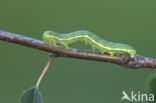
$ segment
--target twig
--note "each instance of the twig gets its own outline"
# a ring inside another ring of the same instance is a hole
[[[43,78],[43,77],[47,71],[54,57],[52,56],[51,56],[48,61],[41,74],[36,84],[36,85],[38,88],[41,81]]]
[[[128,54],[117,54],[113,56],[111,56],[107,54],[102,54],[99,52],[83,50],[70,48],[71,49],[65,49],[64,47],[58,46],[54,46],[43,41],[34,39],[29,37],[24,36],[17,34],[4,31],[0,31],[0,40],[3,40],[8,42],[12,42],[18,44],[25,45],[25,46],[41,50],[52,53],[55,57],[69,57],[82,59],[93,60],[98,61],[109,62],[117,64],[130,68],[156,68],[156,59],[149,58],[137,55],[136,55],[134,59],[131,59]]]

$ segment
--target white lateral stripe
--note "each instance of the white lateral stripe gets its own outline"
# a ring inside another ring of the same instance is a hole
[[[105,46],[97,42],[93,39],[86,35],[83,35],[72,37],[65,39],[60,38],[52,35],[47,35],[53,38],[55,38],[59,40],[70,40],[81,37],[85,37],[89,39],[94,43],[98,45],[103,48],[110,50],[116,50],[127,51],[128,52],[132,50],[130,50],[118,48],[113,48]]]

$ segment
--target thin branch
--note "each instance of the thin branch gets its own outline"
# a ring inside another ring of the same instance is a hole
[[[0,40],[1,40],[18,44],[24,45],[28,47],[34,48],[40,50],[52,53],[53,56],[58,57],[67,57],[83,59],[90,60],[101,61],[105,62],[109,62],[117,64],[130,68],[156,68],[156,59],[149,58],[137,55],[136,55],[134,59],[131,59],[128,54],[117,54],[113,56],[111,56],[107,54],[102,54],[99,52],[85,50],[75,49],[74,48],[66,49],[64,47],[58,46],[54,46],[43,41],[34,39],[29,37],[24,36],[17,34],[4,31],[0,31]]]
[[[48,69],[54,57],[51,56],[48,61],[41,74],[36,84],[37,87],[39,87],[40,83]]]

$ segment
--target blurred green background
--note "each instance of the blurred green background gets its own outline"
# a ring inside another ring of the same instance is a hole
[[[0,0],[0,29],[39,39],[42,39],[42,33],[47,30],[53,30],[62,33],[66,33],[79,30],[88,30],[110,41],[125,43],[132,45],[137,51],[137,53],[144,56],[156,58],[156,49],[155,45],[156,31],[156,0]],[[66,58],[56,58],[53,62],[41,84],[40,89],[43,99],[43,103],[121,103],[122,91],[124,90],[128,93],[133,89],[135,92],[140,91],[145,94],[144,84],[147,77],[156,71],[155,70],[149,69],[137,69],[139,70],[130,69],[109,63]],[[19,97],[24,90],[36,84],[36,82],[44,66],[48,59],[48,53],[30,48],[6,42],[0,40],[0,103],[19,103]],[[71,46],[74,47],[85,48],[84,43],[77,43]],[[124,103],[128,103],[130,102],[124,101]]]

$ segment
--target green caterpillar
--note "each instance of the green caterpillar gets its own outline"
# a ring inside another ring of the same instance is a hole
[[[128,53],[132,59],[133,58],[134,58],[136,53],[135,49],[132,47],[126,44],[116,43],[110,42],[99,37],[91,32],[85,30],[82,30],[78,31],[65,34],[58,33],[53,31],[47,31],[43,33],[43,40],[49,43],[56,45],[58,43],[66,47],[67,48],[69,47],[67,46],[71,43],[79,41],[85,41],[83,42],[87,43],[92,46],[93,50],[95,49],[95,48],[99,50],[102,54],[107,52],[108,53],[112,56],[113,55],[119,53]]]

